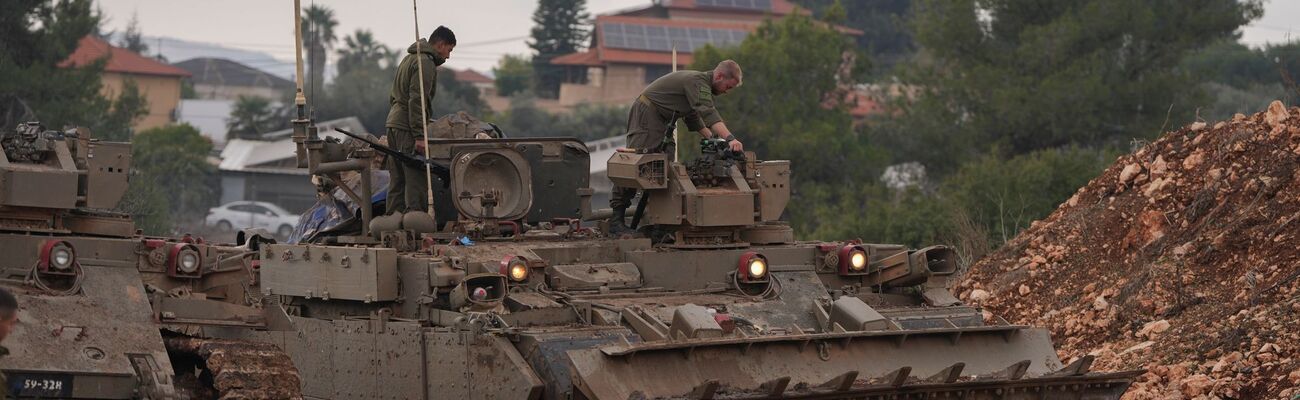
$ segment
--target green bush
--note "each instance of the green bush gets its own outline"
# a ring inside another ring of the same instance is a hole
[[[209,207],[215,206],[220,193],[216,167],[208,162],[207,158],[212,149],[212,143],[200,134],[197,129],[187,124],[181,124],[150,129],[136,134],[132,141],[132,163],[133,171],[130,196],[123,201],[124,209],[144,221],[142,225],[150,233],[160,233],[163,226],[204,217]]]
[[[943,181],[941,189],[953,209],[962,209],[977,225],[987,230],[991,243],[997,245],[1008,240],[1035,220],[1044,218],[1113,161],[1118,152],[1111,150],[1100,150],[1073,146],[1068,148],[1039,150],[1011,158],[1004,158],[992,153],[964,165],[954,174]]]

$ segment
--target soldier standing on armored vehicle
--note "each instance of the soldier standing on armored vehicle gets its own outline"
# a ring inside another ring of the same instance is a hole
[[[714,96],[724,94],[742,84],[742,70],[734,60],[723,60],[711,71],[697,71],[685,70],[670,73],[655,80],[639,95],[630,108],[627,131],[627,147],[633,152],[666,152],[672,160],[676,145],[667,134],[678,118],[684,118],[689,130],[698,132],[706,139],[716,137],[729,140],[731,149],[737,152],[743,151],[743,144],[732,135],[714,105]],[[610,205],[613,212],[610,222],[610,232],[617,235],[627,231],[625,223],[626,211],[636,193],[635,189],[615,186],[611,196]]]
[[[428,41],[421,40],[408,47],[408,54],[399,64],[390,95],[390,111],[387,117],[386,125],[389,144],[397,151],[412,155],[422,154],[424,150],[424,129],[428,116],[428,108],[436,93],[437,79],[437,67],[446,62],[457,42],[454,33],[446,26],[439,26],[429,37]],[[399,220],[407,211],[420,211],[426,203],[428,188],[424,169],[389,158],[387,168],[390,172],[385,216],[392,219],[395,214]]]

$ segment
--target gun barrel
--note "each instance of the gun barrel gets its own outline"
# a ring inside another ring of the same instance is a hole
[[[431,167],[432,171],[446,182],[449,177],[449,170],[447,167],[424,158],[418,158],[401,152],[378,143],[360,135],[353,133],[335,126],[335,130],[348,136],[361,141],[372,147],[374,149],[404,163],[418,166],[422,168],[427,164]]]

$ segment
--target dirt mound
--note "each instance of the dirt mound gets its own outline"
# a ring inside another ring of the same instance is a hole
[[[1209,125],[1199,122],[1167,134],[1133,154],[1125,155],[1052,213],[973,266],[957,290],[963,299],[983,306],[1013,322],[1050,328],[1063,361],[1091,353],[1098,357],[1094,370],[1146,368],[1148,372],[1126,393],[1125,399],[1204,398],[1291,398],[1300,392],[1300,258],[1300,108],[1287,109],[1276,101],[1266,112]]]

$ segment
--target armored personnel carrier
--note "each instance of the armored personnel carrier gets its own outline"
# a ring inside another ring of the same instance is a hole
[[[608,162],[608,177],[621,186],[639,188],[647,200],[635,216],[645,237],[611,238],[590,224],[589,154],[581,142],[567,138],[443,139],[431,147],[429,162],[444,170],[434,181],[439,230],[422,233],[410,228],[369,233],[375,191],[368,185],[374,149],[319,138],[308,120],[295,122],[301,163],[321,180],[357,199],[354,230],[283,245],[246,232],[235,245],[213,245],[191,237],[168,239],[139,235],[126,215],[111,211],[125,192],[130,153],[127,144],[95,141],[84,131],[53,131],[29,123],[0,138],[0,208],[1,283],[21,298],[20,324],[6,343],[13,353],[3,360],[11,396],[99,398],[590,398],[863,398],[955,396],[965,398],[1118,398],[1139,372],[1094,373],[1088,356],[1062,366],[1045,330],[1009,324],[956,300],[944,287],[956,267],[952,250],[942,246],[915,249],[853,241],[799,242],[779,219],[789,199],[790,163],[730,153],[719,143],[703,142],[703,156],[689,163],[671,162],[661,154],[616,153]]]
[[[256,275],[250,247],[214,246],[194,237],[171,239],[145,236],[137,232],[129,215],[114,211],[127,189],[131,154],[129,144],[92,140],[87,130],[51,131],[37,123],[27,123],[0,134],[0,256],[0,285],[14,293],[20,302],[19,322],[4,343],[11,353],[0,361],[10,385],[5,389],[11,397],[123,399],[128,398],[300,398],[297,374],[285,353],[265,343],[202,339],[186,335],[200,325],[247,329],[290,329],[286,315],[277,307],[263,308],[245,298],[253,294],[245,290]]]
[[[644,224],[638,237],[612,238],[590,223],[602,215],[590,209],[590,155],[583,143],[567,138],[442,139],[431,141],[428,160],[408,159],[441,171],[432,177],[437,228],[397,226],[379,232],[370,229],[380,206],[369,183],[374,158],[388,149],[360,147],[321,138],[308,119],[294,121],[298,162],[327,187],[342,191],[358,205],[352,230],[293,244],[265,244],[260,247],[256,285],[264,303],[281,305],[289,314],[294,330],[280,331],[204,326],[199,336],[268,342],[287,352],[300,372],[305,398],[481,399],[816,398],[1119,398],[1140,371],[1090,372],[1091,356],[1061,365],[1045,329],[1013,325],[960,302],[944,286],[957,267],[954,252],[943,245],[917,249],[852,241],[795,241],[790,228],[779,220],[789,200],[790,162],[756,160],[754,153],[731,154],[721,142],[702,142],[703,156],[688,163],[670,161],[662,154],[617,153],[608,161],[607,175],[618,185],[640,189],[646,199],[631,225]]]

